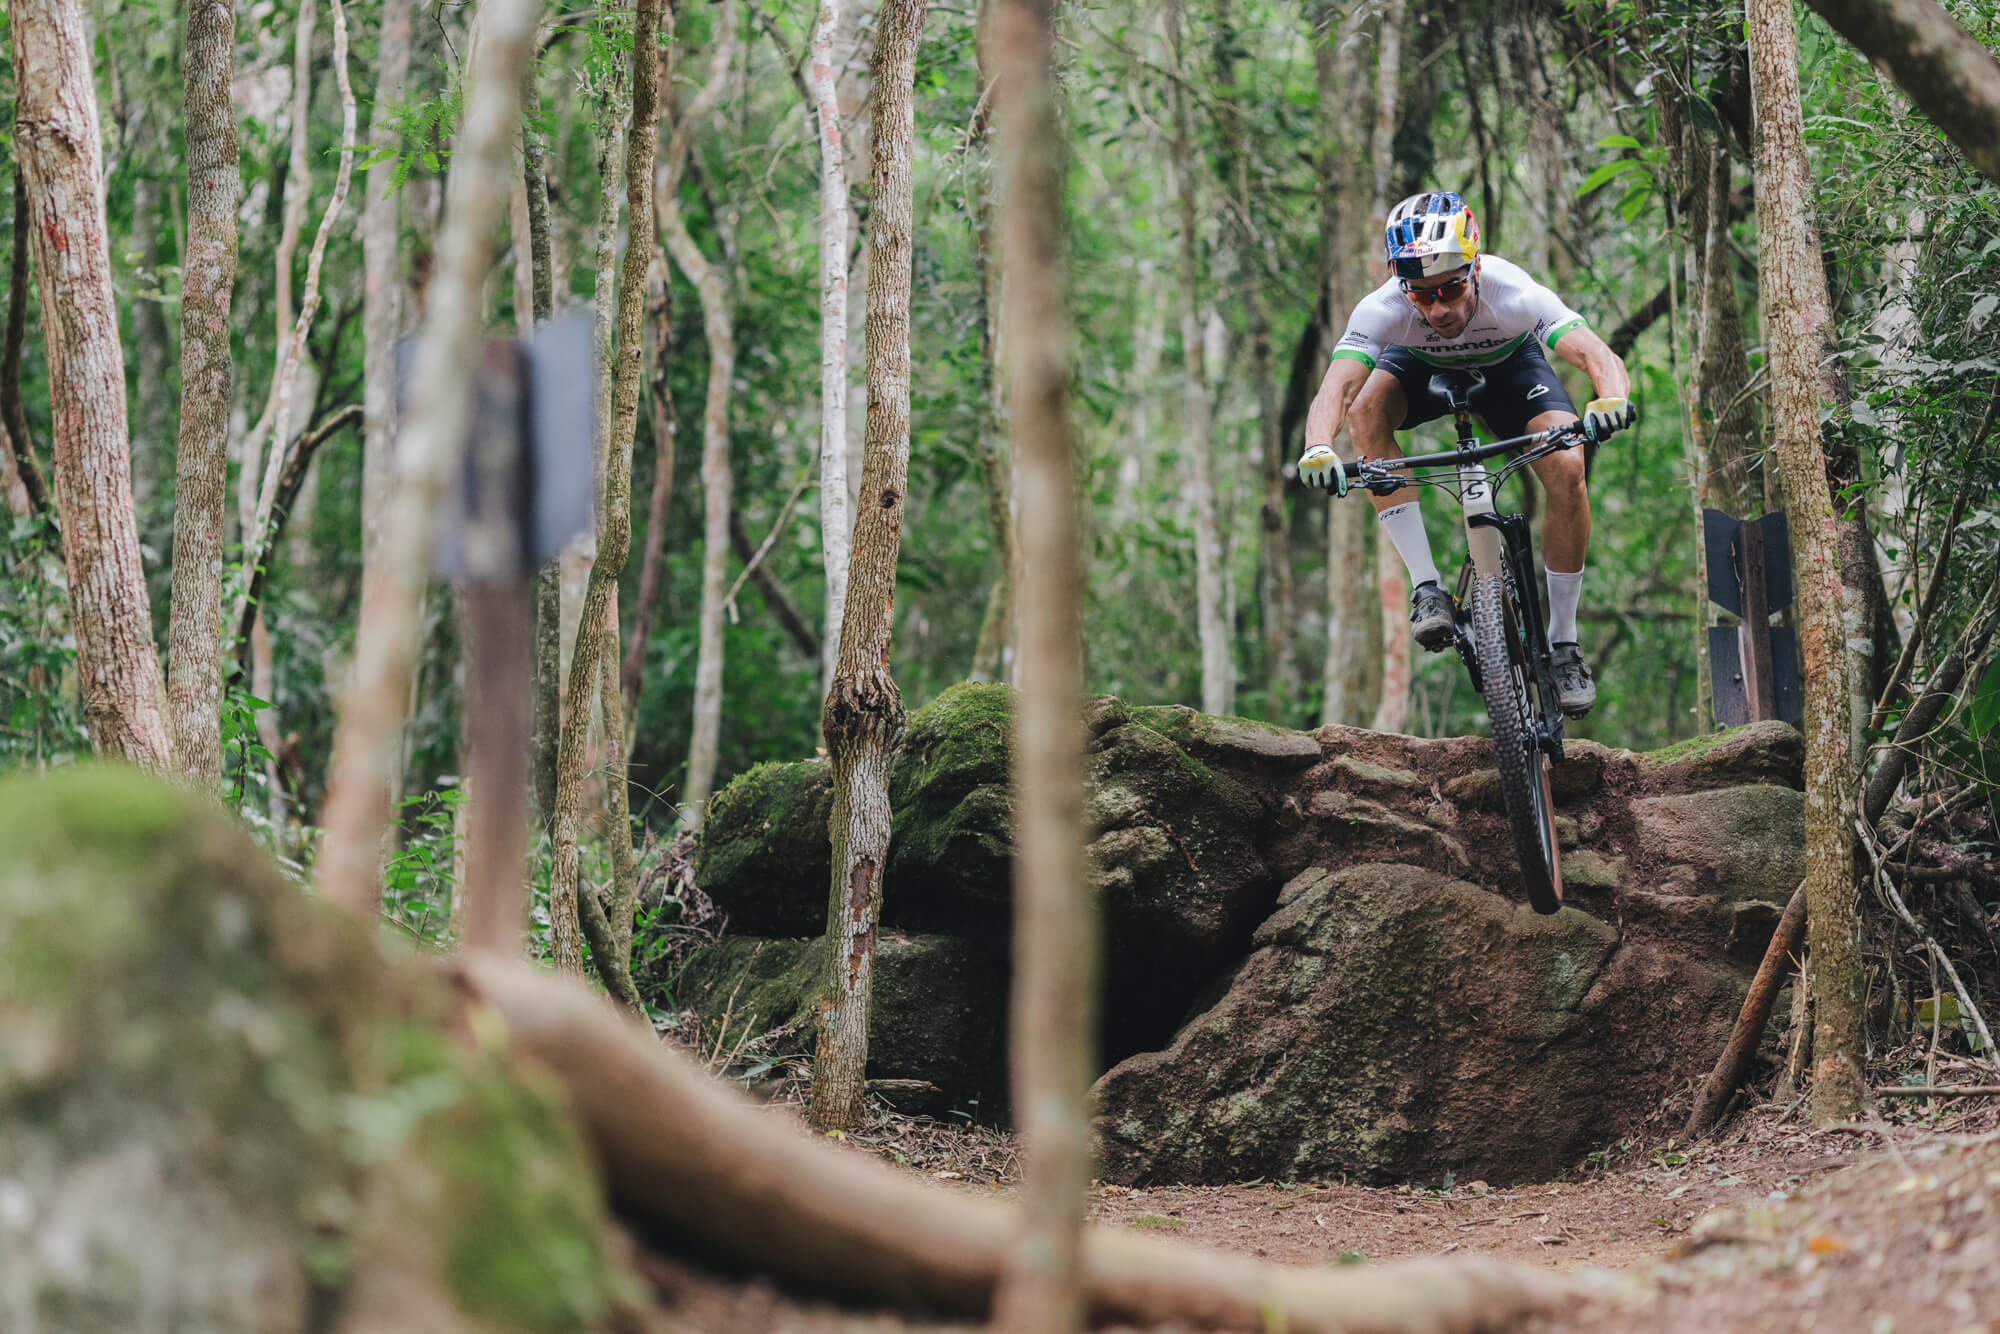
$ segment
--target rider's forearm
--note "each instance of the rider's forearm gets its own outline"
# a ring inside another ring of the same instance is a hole
[[[1583,371],[1592,383],[1596,396],[1600,398],[1630,398],[1631,382],[1623,360],[1597,335],[1587,328],[1576,328],[1559,340],[1555,349],[1562,358]]]
[[[1308,410],[1305,428],[1304,442],[1307,448],[1319,445],[1331,446],[1342,427],[1347,412],[1368,374],[1368,364],[1352,358],[1341,358],[1333,362]]]

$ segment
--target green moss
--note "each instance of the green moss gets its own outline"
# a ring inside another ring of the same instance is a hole
[[[947,689],[910,717],[890,787],[891,804],[898,807],[916,800],[936,802],[952,801],[979,784],[1008,781],[1015,692],[1005,685],[964,682]]]
[[[1641,754],[1641,759],[1654,764],[1669,764],[1701,756],[1723,743],[1747,731],[1752,724],[1699,734],[1661,749]]]
[[[429,1281],[492,1329],[572,1330],[598,1325],[615,1274],[601,1242],[606,1222],[589,1156],[556,1097],[499,1050],[470,1050],[448,1036],[452,1000],[435,971],[410,955],[381,953],[373,929],[302,894],[218,807],[124,768],[88,768],[0,783],[0,1120],[20,1133],[0,1139],[0,1173],[49,1198],[105,1197],[71,1212],[87,1221],[93,1265],[88,1292],[49,1269],[22,1278],[44,1314],[87,1303],[90,1328],[142,1325],[140,1311],[174,1303],[190,1327],[233,1329],[246,1296],[231,1286],[297,1278],[255,1298],[271,1311],[309,1288],[335,1305],[371,1264],[390,1262],[411,1282]],[[100,1164],[139,1161],[167,1169],[105,1187]],[[154,1276],[139,1287],[118,1280],[128,1270]]]
[[[500,1325],[530,1331],[578,1330],[590,1327],[604,1311],[609,1268],[599,1241],[605,1220],[594,1174],[578,1169],[588,1156],[572,1123],[558,1112],[555,1091],[536,1089],[494,1062],[462,1062],[461,1096],[447,1110],[426,1120],[418,1151],[442,1176],[444,1213],[450,1228],[445,1260],[449,1285],[461,1310],[491,1318]]]
[[[1152,1213],[1138,1215],[1129,1220],[1127,1226],[1136,1230],[1155,1231],[1176,1231],[1184,1229],[1187,1225],[1184,1219]]]

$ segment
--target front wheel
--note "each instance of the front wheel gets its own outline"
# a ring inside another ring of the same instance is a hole
[[[1553,914],[1562,906],[1561,872],[1547,757],[1540,748],[1533,672],[1528,657],[1528,641],[1502,573],[1477,576],[1471,594],[1472,633],[1485,705],[1490,720],[1502,797],[1529,900],[1536,913]]]

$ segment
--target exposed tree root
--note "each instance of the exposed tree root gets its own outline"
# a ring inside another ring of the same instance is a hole
[[[810,1292],[876,1305],[915,1305],[983,1317],[1018,1225],[1014,1206],[921,1184],[879,1163],[822,1144],[716,1085],[590,993],[511,959],[466,956],[452,964],[454,979],[469,1002],[497,1010],[517,1044],[547,1065],[566,1086],[603,1169],[614,1205],[632,1221],[708,1260],[769,1273]],[[1295,1334],[1440,1334],[1487,1329],[1577,1294],[1571,1282],[1553,1274],[1482,1258],[1410,1260],[1364,1271],[1324,1272],[1282,1267],[1199,1249],[1174,1241],[1093,1227],[1085,1243],[1086,1286],[1094,1319],[1145,1325],[1175,1320],[1207,1328],[1283,1329]]]

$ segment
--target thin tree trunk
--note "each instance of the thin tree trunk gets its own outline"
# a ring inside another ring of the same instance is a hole
[[[55,518],[51,495],[34,450],[20,391],[20,368],[25,329],[29,276],[28,202],[23,173],[17,157],[13,175],[13,246],[10,261],[11,271],[4,348],[0,353],[0,424],[6,429],[18,480],[32,508],[54,524]]]
[[[1377,731],[1401,732],[1406,725],[1412,677],[1412,643],[1408,629],[1408,587],[1405,567],[1393,544],[1377,537],[1375,567],[1382,640],[1382,688],[1372,726]],[[1406,0],[1387,0],[1382,12],[1378,58],[1376,111],[1372,144],[1373,182],[1371,217],[1378,219],[1387,216],[1400,92],[1400,52]]]
[[[1813,8],[1872,61],[1886,67],[1897,83],[1991,181],[2000,182],[2000,63],[1979,39],[1966,32],[1936,0],[1807,0]]]
[[[371,918],[380,909],[380,839],[387,818],[390,780],[398,761],[435,535],[435,517],[448,481],[459,464],[471,403],[455,386],[467,385],[482,352],[481,294],[506,208],[511,152],[520,113],[520,78],[532,54],[541,0],[488,0],[479,26],[476,68],[468,78],[463,117],[447,182],[447,212],[438,242],[438,265],[412,375],[408,421],[401,437],[382,565],[385,594],[357,628],[355,679],[341,707],[325,811],[326,834],[317,874],[325,896]]]
[[[1821,1124],[1854,1116],[1864,1098],[1860,940],[1851,817],[1853,798],[1843,600],[1836,527],[1819,438],[1819,353],[1828,345],[1832,323],[1825,296],[1799,102],[1796,37],[1789,0],[1747,0],[1747,29],[1758,129],[1756,192],[1760,231],[1760,286],[1767,315],[1772,368],[1770,406],[1775,447],[1784,476],[1795,547],[1806,721],[1806,873],[1815,991],[1813,1116]]]
[[[982,399],[979,420],[979,459],[989,522],[999,563],[988,596],[968,676],[972,681],[989,682],[1007,679],[1008,648],[1015,634],[1014,593],[1018,576],[1013,489],[1007,446],[1008,420],[1000,364],[1003,348],[1001,321],[1003,287],[995,218],[995,188],[990,151],[985,151],[994,131],[988,94],[968,133],[982,145],[985,171],[974,177],[967,188],[973,193],[974,243],[981,279],[980,355]],[[980,88],[993,88],[993,44],[988,33],[996,0],[982,0],[977,38]],[[1139,415],[1151,388],[1139,394],[1133,422],[1133,439],[1144,442],[1148,435]]]
[[[1248,306],[1251,380],[1257,409],[1261,488],[1259,519],[1260,620],[1263,632],[1266,699],[1265,716],[1275,722],[1287,721],[1290,710],[1293,583],[1286,541],[1286,489],[1279,405],[1273,376],[1270,313],[1264,286],[1266,264],[1257,223],[1258,203],[1252,192],[1243,105],[1244,91],[1236,85],[1235,59],[1240,35],[1230,17],[1227,0],[1218,0],[1215,60],[1219,97],[1218,122],[1235,193],[1233,227],[1236,245],[1238,277]]]
[[[563,679],[561,558],[545,563],[535,574],[533,738],[532,770],[537,816],[545,829],[552,827],[555,809]],[[545,148],[532,123],[541,108],[537,66],[532,60],[523,75],[522,192],[526,222],[532,323],[540,324],[552,317],[555,290],[553,244]]]
[[[1231,633],[1225,615],[1223,544],[1218,522],[1210,401],[1199,307],[1199,258],[1191,114],[1182,58],[1183,24],[1179,0],[1165,0],[1160,13],[1169,61],[1173,133],[1169,164],[1170,190],[1177,202],[1179,222],[1179,309],[1184,362],[1182,438],[1194,512],[1194,539],[1196,562],[1197,624],[1201,664],[1201,708],[1209,714],[1233,713],[1234,678]]]
[[[626,115],[622,77],[614,77],[596,90],[598,211],[596,226],[594,304],[596,344],[597,433],[595,523],[590,539],[592,555],[579,591],[563,600],[578,604],[569,646],[562,654],[563,691],[554,801],[550,814],[551,862],[549,894],[550,952],[556,970],[580,975],[591,893],[582,883],[579,840],[586,797],[586,778],[594,768],[593,739],[600,636],[607,625],[608,594],[596,578],[596,553],[605,543],[606,472],[611,449],[616,323],[616,251]],[[604,940],[609,943],[607,919]]]
[[[247,549],[256,535],[260,481],[264,475],[263,443],[270,435],[283,382],[282,369],[289,348],[294,316],[293,295],[293,267],[308,208],[311,180],[307,151],[311,80],[311,48],[316,26],[315,0],[300,0],[294,39],[291,105],[289,111],[290,148],[285,172],[282,222],[274,253],[274,343],[277,353],[262,412],[240,443],[237,495],[239,535]]]
[[[812,40],[811,73],[821,152],[820,244],[821,277],[821,393],[820,476],[821,525],[825,584],[822,693],[830,692],[837,669],[849,563],[852,520],[849,512],[846,449],[847,378],[847,293],[848,193],[833,54],[834,33],[840,22],[841,0],[822,0]]]
[[[28,236],[33,247],[52,406],[55,487],[64,522],[64,547],[80,695],[95,751],[161,774],[173,770],[166,692],[154,641],[132,500],[124,374],[101,193],[100,132],[84,13],[75,0],[17,0],[11,11],[10,29],[16,93],[15,144],[28,200]]]
[[[1697,164],[1696,187],[1704,190],[1706,204],[1701,217],[1704,234],[1698,247],[1703,266],[1699,278],[1698,378],[1712,423],[1705,439],[1708,483],[1703,502],[1740,517],[1748,517],[1751,494],[1747,467],[1753,450],[1757,447],[1753,396],[1749,389],[1748,370],[1730,240],[1731,162],[1721,135],[1706,135],[1706,169]]]
[[[1019,1334],[1062,1334],[1084,1326],[1086,1306],[1082,1240],[1093,1145],[1086,1095],[1094,1073],[1099,925],[1085,866],[1080,617],[1082,573],[1076,518],[1077,497],[1066,391],[1069,347],[1062,270],[1062,137],[1053,72],[1052,0],[1003,0],[995,17],[995,98],[1005,165],[1002,216],[1012,453],[1021,494],[1020,541],[1035,576],[1021,587],[1022,686],[1016,724],[1014,789],[1018,819],[1010,1022],[1011,1086],[1025,1156],[1021,1235],[1011,1251],[994,1297],[994,1328]]]
[[[402,286],[398,256],[401,193],[393,188],[395,163],[383,162],[367,170],[360,224],[363,253],[363,409],[361,531],[362,580],[358,621],[376,620],[388,577],[384,568],[385,528],[394,482],[395,344],[403,329]],[[401,104],[411,56],[412,0],[384,0],[377,44],[377,77],[369,135],[370,147],[381,151],[399,147],[399,133],[389,116]],[[402,746],[398,745],[388,779],[388,803],[392,810],[402,797],[405,774]],[[390,825],[382,852],[384,862],[393,853],[394,825]]]
[[[182,286],[181,406],[177,459],[170,613],[168,694],[175,756],[183,779],[199,791],[220,792],[220,736],[222,579],[228,428],[231,405],[231,303],[238,256],[237,204],[240,192],[238,135],[230,97],[235,35],[234,0],[199,0],[188,10],[183,73],[189,231]]]
[[[1320,279],[1330,326],[1323,343],[1330,348],[1348,311],[1366,294],[1364,186],[1360,166],[1365,145],[1353,130],[1349,108],[1366,84],[1358,51],[1360,28],[1368,13],[1367,4],[1352,0],[1344,13],[1329,3],[1320,21],[1326,37],[1317,47],[1320,128],[1325,148],[1322,164]],[[1370,576],[1374,568],[1369,539],[1374,522],[1367,504],[1339,500],[1327,505],[1326,564],[1327,615],[1320,723],[1362,726],[1374,718],[1379,700],[1382,620]]]
[[[653,252],[643,238],[653,237],[653,175],[658,146],[659,0],[639,0],[634,19],[630,119],[624,165],[629,239],[620,274],[611,411],[604,427],[603,487],[598,524],[598,547],[568,678],[553,834],[554,849],[550,891],[552,920],[559,897],[574,913],[576,896],[593,892],[581,884],[578,844],[588,723],[593,691],[599,694],[602,708],[608,815],[605,836],[612,846],[614,883],[607,915],[615,951],[592,950],[593,965],[612,993],[642,1013],[629,972],[631,921],[636,899],[636,874],[632,862],[615,621],[617,585],[629,552],[631,533],[631,460],[642,375],[642,350],[646,280]],[[559,953],[558,966],[570,967],[573,958]]]
[[[142,533],[150,537],[149,522],[156,511],[161,481],[170,469],[167,440],[169,338],[162,302],[140,297],[130,303],[136,402],[131,423],[133,458],[135,511]],[[160,181],[148,173],[135,182],[132,195],[134,241],[137,246],[139,270],[156,276],[162,264],[162,237],[165,232]]]
[[[651,370],[648,379],[655,464],[634,617],[623,660],[621,687],[627,727],[625,746],[628,756],[636,732],[638,704],[648,643],[664,569],[665,534],[670,511],[676,462],[676,421],[668,378],[668,365],[672,349],[672,318],[669,286],[665,281],[666,257],[656,237],[648,239],[655,248],[647,279],[647,309],[650,332]]]
[[[848,1128],[862,1112],[874,946],[890,830],[887,778],[906,721],[900,693],[890,671],[895,582],[906,496],[910,421],[910,314],[914,184],[913,82],[916,48],[926,8],[924,0],[884,0],[877,13],[873,71],[866,365],[868,403],[863,473],[836,676],[823,708],[823,726],[831,768],[833,800],[829,824],[833,855],[827,933],[829,959],[819,1004],[819,1026],[810,1092],[811,1120],[822,1129]]]
[[[709,354],[701,471],[704,494],[704,544],[702,594],[690,749],[681,802],[681,829],[698,831],[703,822],[718,760],[724,664],[724,627],[733,479],[729,455],[729,414],[735,352],[733,316],[724,272],[702,254],[687,231],[677,200],[678,173],[694,128],[714,104],[727,77],[735,35],[734,6],[723,6],[708,83],[677,126],[657,194],[660,225],[669,253],[698,290]]]

